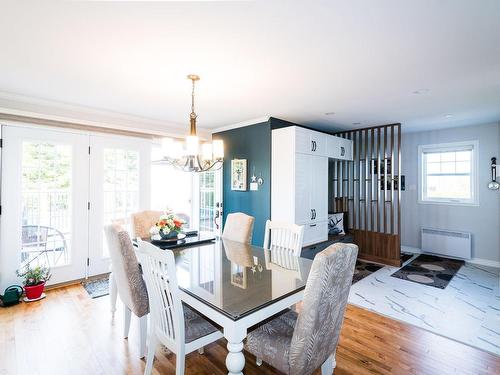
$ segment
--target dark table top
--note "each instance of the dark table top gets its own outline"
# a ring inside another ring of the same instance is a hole
[[[200,232],[196,235],[186,236],[185,238],[177,241],[168,242],[158,241],[151,240],[150,238],[144,238],[141,240],[149,242],[162,249],[176,249],[190,246],[194,246],[203,244],[215,241],[216,237],[213,232]],[[134,245],[136,242],[134,239]]]

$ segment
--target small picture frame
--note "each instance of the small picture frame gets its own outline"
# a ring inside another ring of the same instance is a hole
[[[233,262],[231,262],[231,284],[240,288],[245,289],[247,288],[247,270],[245,266],[242,266],[237,264]]]
[[[236,191],[247,191],[247,159],[232,159],[231,162],[231,190]]]

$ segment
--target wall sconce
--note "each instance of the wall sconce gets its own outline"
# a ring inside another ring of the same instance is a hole
[[[496,157],[492,157],[491,160],[491,172],[492,180],[488,185],[488,189],[493,190],[498,190],[500,186],[500,185],[496,180],[497,173],[496,170]]]

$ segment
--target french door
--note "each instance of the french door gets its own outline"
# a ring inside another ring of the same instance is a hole
[[[2,126],[3,145],[2,156],[2,205],[0,249],[0,289],[17,281],[15,271],[26,266],[49,266],[52,271],[51,283],[59,283],[84,277],[85,273],[88,248],[88,136],[82,134],[18,127]]]
[[[149,141],[134,138],[104,135],[100,136],[90,135],[90,203],[88,276],[101,274],[109,271],[110,261],[107,245],[102,226],[109,224],[118,224],[130,232],[131,226],[130,218],[132,213],[150,208],[150,185],[151,145]]]
[[[49,266],[52,272],[51,285],[108,272],[110,262],[103,232],[104,224],[114,223],[130,229],[130,213],[149,208],[150,154],[150,141],[135,138],[103,135],[91,135],[76,131],[60,131],[18,126],[2,126],[2,184],[0,227],[0,289],[19,282],[16,276],[16,270],[35,265]]]
[[[194,212],[197,216],[198,228],[201,231],[206,231],[221,235],[223,223],[222,221],[223,213],[222,190],[222,169],[219,170],[204,172],[194,175],[195,180],[194,185],[198,187],[198,193],[193,197],[195,206]]]

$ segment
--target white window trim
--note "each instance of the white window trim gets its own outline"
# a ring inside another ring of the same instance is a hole
[[[479,144],[478,140],[473,140],[467,141],[423,145],[418,145],[418,203],[423,204],[445,205],[464,206],[479,206]],[[423,152],[429,150],[436,151],[459,150],[461,147],[466,148],[472,146],[471,175],[472,182],[471,186],[472,192],[472,200],[438,199],[439,198],[425,199],[424,198],[423,160],[422,159]]]

